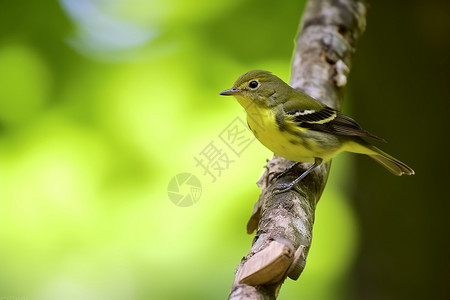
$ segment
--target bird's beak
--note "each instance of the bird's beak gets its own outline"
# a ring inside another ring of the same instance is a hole
[[[240,94],[242,90],[235,88],[230,88],[232,89],[228,89],[221,92],[220,95],[233,95]]]

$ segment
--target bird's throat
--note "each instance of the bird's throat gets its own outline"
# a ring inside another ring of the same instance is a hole
[[[256,109],[255,105],[250,98],[244,96],[238,95],[235,96],[240,105],[247,111],[253,107],[253,109]]]

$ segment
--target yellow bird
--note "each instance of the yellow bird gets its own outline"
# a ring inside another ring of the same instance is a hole
[[[282,191],[287,191],[319,165],[329,160],[341,152],[345,151],[368,155],[395,175],[413,175],[415,171],[402,162],[379,149],[370,143],[367,139],[384,140],[363,129],[351,118],[330,107],[326,106],[309,96],[291,87],[276,76],[267,71],[253,70],[244,74],[237,79],[232,88],[221,92],[220,95],[233,95],[247,112],[247,123],[257,139],[265,146],[278,155],[295,162],[310,162],[314,164]]]

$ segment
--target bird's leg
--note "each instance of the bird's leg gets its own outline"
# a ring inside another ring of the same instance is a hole
[[[299,162],[295,162],[289,166],[275,177],[275,179],[278,179],[283,176],[292,169],[299,164]]]
[[[318,158],[315,158],[315,162],[304,172],[298,177],[295,180],[288,184],[284,185],[284,187],[280,189],[281,188],[278,188],[274,189],[274,193],[278,193],[277,194],[289,191],[290,190],[301,180],[318,166],[322,163],[322,159]],[[286,172],[284,170],[280,175]],[[292,167],[288,168],[291,169],[291,168]]]

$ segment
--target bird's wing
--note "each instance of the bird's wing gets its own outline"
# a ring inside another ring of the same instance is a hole
[[[311,130],[329,133],[331,134],[343,136],[356,136],[367,137],[383,141],[383,139],[376,136],[361,128],[356,121],[334,109],[326,106],[317,110],[297,109],[291,109],[285,112],[296,125],[302,128],[307,128]]]

